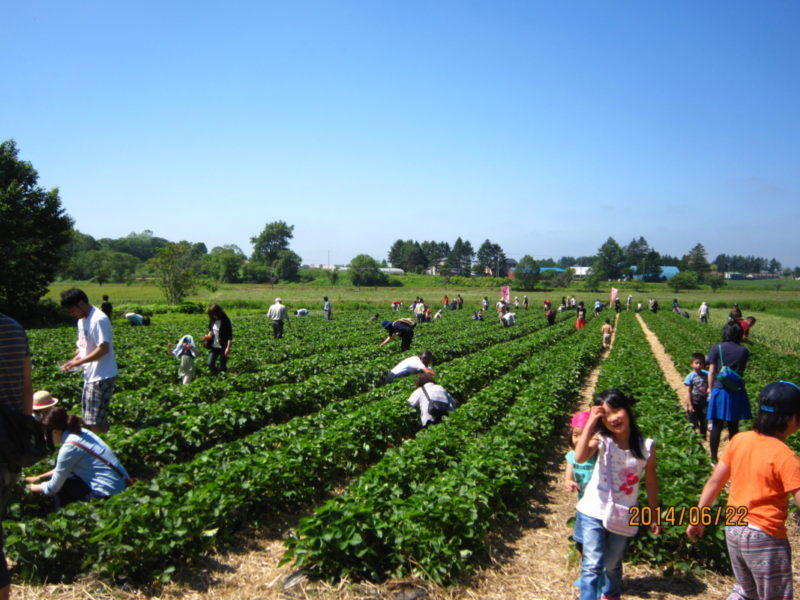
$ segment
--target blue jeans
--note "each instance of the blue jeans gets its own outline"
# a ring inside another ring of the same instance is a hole
[[[581,570],[580,600],[596,600],[602,593],[612,598],[621,596],[622,586],[622,561],[626,547],[628,538],[605,530],[600,520],[588,516],[584,514],[581,518],[581,525],[583,541],[583,558]],[[603,589],[599,589],[601,576],[605,571],[605,583]]]

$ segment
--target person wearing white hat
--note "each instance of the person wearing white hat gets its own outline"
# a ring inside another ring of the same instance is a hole
[[[282,299],[279,297],[275,299],[275,303],[268,309],[267,316],[271,321],[273,332],[274,339],[280,339],[283,335],[283,322],[290,324],[288,309],[282,303]]]
[[[195,359],[199,353],[194,343],[192,335],[184,335],[178,341],[173,349],[169,343],[168,346],[169,353],[180,360],[178,375],[184,385],[188,384],[193,380],[196,375]]]

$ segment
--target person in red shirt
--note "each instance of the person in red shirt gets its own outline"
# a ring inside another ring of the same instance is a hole
[[[750,316],[745,319],[738,319],[737,323],[742,327],[743,333],[742,341],[748,341],[749,329],[755,324],[756,320],[754,317]]]
[[[793,590],[791,553],[785,522],[788,516],[788,495],[794,496],[796,502],[800,502],[800,459],[785,443],[786,438],[800,429],[800,388],[792,382],[778,381],[763,387],[758,399],[759,409],[752,431],[738,434],[730,440],[702,492],[698,505],[701,514],[713,510],[711,506],[726,483],[731,482],[725,515],[726,519],[725,535],[732,568],[737,582],[730,597],[755,599],[792,598]],[[687,526],[687,535],[692,541],[704,533],[704,526],[700,523]]]

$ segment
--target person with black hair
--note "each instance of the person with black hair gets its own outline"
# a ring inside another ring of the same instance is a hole
[[[793,597],[792,557],[785,524],[787,520],[790,494],[800,505],[800,459],[784,441],[800,428],[800,388],[792,382],[780,381],[769,384],[761,390],[758,400],[759,409],[752,430],[738,434],[725,448],[720,459],[702,491],[698,504],[699,514],[710,513],[712,504],[728,481],[730,485],[726,509],[725,538],[736,583],[729,598],[768,599]],[[704,533],[702,522],[687,526],[687,535],[693,541]]]
[[[721,433],[723,425],[727,426],[730,440],[738,433],[740,419],[753,419],[749,401],[743,378],[749,356],[749,350],[741,345],[743,331],[736,321],[727,321],[722,330],[722,342],[712,347],[707,355],[708,373],[708,387],[711,391],[707,411],[707,418],[710,423],[709,445],[712,461],[717,461]]]
[[[686,402],[686,408],[687,416],[694,429],[698,431],[705,440],[707,432],[708,373],[704,368],[706,364],[706,359],[704,353],[692,353],[691,358],[691,371],[684,380],[687,391]]]
[[[62,371],[71,371],[83,367],[84,383],[81,401],[83,418],[86,427],[95,433],[103,433],[108,431],[109,425],[108,416],[110,400],[114,392],[116,377],[118,372],[113,345],[111,322],[105,314],[90,304],[85,293],[81,289],[73,288],[61,293],[61,305],[77,322],[78,339],[75,356],[60,367]]]
[[[217,304],[211,304],[208,309],[207,313],[209,318],[208,329],[208,333],[204,336],[209,352],[208,360],[207,364],[210,370],[212,375],[216,375],[219,371],[225,372],[227,369],[227,362],[230,352],[232,344],[232,325],[230,320],[223,309]],[[219,367],[215,364],[219,361]]]
[[[644,475],[649,508],[654,511],[659,507],[659,491],[656,476],[656,456],[654,440],[642,437],[633,412],[635,399],[616,389],[602,391],[596,398],[583,431],[576,444],[574,458],[576,462],[583,463],[596,456],[597,460],[591,477],[577,506],[580,513],[583,543],[583,553],[580,583],[580,600],[595,600],[601,596],[608,599],[621,597],[622,561],[628,538],[638,533],[638,528],[631,525],[630,509],[637,506],[641,480]],[[656,534],[662,531],[660,524],[654,523],[650,527],[651,532]]]
[[[113,306],[109,299],[109,295],[103,295],[102,298],[103,302],[101,304],[101,311],[110,319],[112,318],[113,310]]]
[[[68,415],[65,408],[56,406],[44,417],[44,426],[54,445],[60,446],[54,470],[26,478],[31,492],[44,494],[53,497],[55,511],[71,502],[105,499],[126,489],[131,481],[127,472],[109,446],[97,435],[82,427],[83,422],[77,415]]]

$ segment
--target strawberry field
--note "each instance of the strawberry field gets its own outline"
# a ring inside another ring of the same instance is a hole
[[[226,542],[245,526],[268,524],[280,515],[307,515],[296,519],[283,558],[311,575],[333,581],[348,578],[376,581],[413,575],[447,585],[457,581],[484,557],[486,539],[516,514],[539,483],[570,412],[575,411],[586,374],[599,367],[598,390],[616,386],[638,397],[637,413],[644,434],[657,440],[662,506],[693,506],[712,465],[662,374],[633,313],[622,312],[613,351],[601,364],[599,319],[577,332],[570,312],[548,328],[540,311],[520,312],[516,327],[504,328],[495,320],[472,322],[467,311],[448,313],[444,319],[417,326],[411,352],[433,351],[437,379],[458,401],[459,408],[439,425],[421,431],[417,413],[404,402],[414,387],[411,376],[385,386],[384,375],[401,357],[397,343],[378,349],[384,330],[366,319],[372,312],[340,312],[332,322],[316,318],[294,319],[283,340],[274,340],[263,313],[233,316],[235,340],[227,373],[212,379],[198,358],[201,376],[188,386],[179,385],[176,362],[166,348],[184,333],[202,337],[207,322],[199,315],[163,315],[150,327],[133,327],[115,321],[115,344],[120,372],[112,404],[111,429],[104,437],[139,483],[106,501],[72,505],[50,514],[48,500],[18,490],[5,521],[6,550],[21,577],[30,581],[70,580],[88,571],[113,580],[168,581],[178,566],[195,561]],[[671,570],[685,570],[696,565],[723,571],[728,567],[721,530],[711,530],[699,543],[688,544],[683,527],[674,526],[658,539],[645,533],[632,543],[630,557]],[[56,365],[73,353],[74,328],[29,331],[36,389],[48,389],[79,414],[81,377],[59,373]],[[719,339],[719,329],[667,313],[642,315],[683,374],[692,351],[707,351]],[[768,381],[799,378],[800,364],[795,348],[760,341],[754,332],[747,376],[751,398]]]

